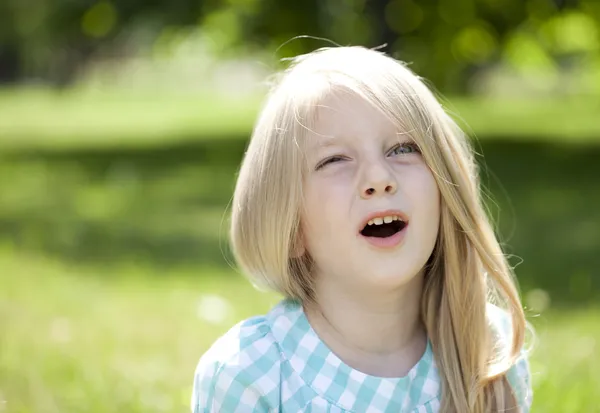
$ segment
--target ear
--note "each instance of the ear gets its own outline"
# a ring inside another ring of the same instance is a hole
[[[293,258],[297,258],[295,259],[302,257],[305,253],[306,251],[304,238],[303,234],[301,230],[299,230],[296,235],[293,241],[290,253],[290,257]]]

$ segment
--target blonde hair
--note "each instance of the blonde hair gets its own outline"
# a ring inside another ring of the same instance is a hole
[[[517,407],[505,374],[518,357],[523,344],[526,324],[513,274],[496,238],[482,202],[477,166],[467,138],[443,109],[433,94],[420,79],[404,65],[380,52],[360,47],[337,47],[321,49],[294,60],[268,98],[256,124],[239,173],[232,206],[231,242],[237,262],[255,283],[272,289],[288,297],[304,301],[313,297],[310,254],[297,255],[302,201],[302,183],[304,167],[302,140],[314,122],[319,102],[335,88],[344,88],[360,96],[381,110],[403,131],[408,131],[421,150],[423,158],[435,176],[442,200],[438,240],[426,268],[421,311],[438,366],[443,388],[441,412],[493,412]],[[486,308],[491,303],[503,307],[512,321],[512,339],[504,342],[494,335],[486,316]]]

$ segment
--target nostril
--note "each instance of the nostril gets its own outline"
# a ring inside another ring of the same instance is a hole
[[[393,189],[394,188],[390,185],[388,185],[387,187],[386,185],[385,191],[387,192],[391,192]]]
[[[374,189],[373,188],[369,188],[366,190],[366,194],[369,195],[373,194],[374,193]]]

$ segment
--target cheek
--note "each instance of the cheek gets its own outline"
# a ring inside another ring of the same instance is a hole
[[[304,195],[304,200],[303,211],[301,217],[301,227],[307,241],[309,242],[319,236],[319,230],[323,228],[323,225],[326,221],[322,206],[323,202],[327,200],[322,198],[328,194],[324,191],[323,186],[313,180],[305,184],[303,189]]]
[[[437,184],[433,175],[427,168],[421,170],[409,181],[411,186],[408,193],[413,194],[411,195],[414,211],[433,226],[436,226],[439,221],[440,211],[440,193]]]
[[[331,216],[339,215],[340,207],[347,203],[348,189],[347,183],[339,179],[319,178],[321,179],[315,179],[304,187],[305,201],[308,211],[313,215],[319,215],[326,218],[331,218]],[[335,210],[339,212],[336,215]]]
[[[305,185],[304,190],[304,209],[301,218],[301,225],[307,240],[316,242],[325,241],[341,231],[340,225],[347,225],[347,219],[344,215],[348,207],[348,203],[346,195],[347,189],[342,185],[337,185],[331,182],[324,180],[316,180]]]

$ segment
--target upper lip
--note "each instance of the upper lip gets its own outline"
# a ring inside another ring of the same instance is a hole
[[[368,214],[363,220],[360,225],[359,230],[358,228],[359,233],[365,228],[369,221],[375,218],[382,218],[386,216],[392,216],[396,215],[403,221],[408,225],[408,217],[403,211],[395,209],[390,209],[388,210],[378,211]]]

